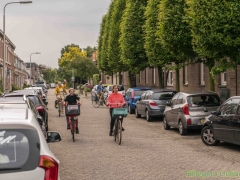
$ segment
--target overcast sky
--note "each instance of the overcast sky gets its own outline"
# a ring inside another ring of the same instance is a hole
[[[61,49],[66,45],[73,43],[79,45],[82,49],[88,46],[97,46],[97,41],[99,33],[99,29],[102,17],[106,13],[111,0],[33,0],[33,4],[11,4],[6,7],[6,16],[5,31],[7,35],[16,47],[15,52],[23,61],[28,62],[30,61],[30,54],[36,52],[41,52],[41,55],[32,55],[32,62],[36,62],[38,64],[44,64],[51,67],[56,68],[58,67],[58,59],[60,56]],[[9,0],[0,0],[0,29],[3,29],[3,9],[5,4],[13,1]]]

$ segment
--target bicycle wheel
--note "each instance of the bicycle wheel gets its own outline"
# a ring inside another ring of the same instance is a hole
[[[73,142],[75,142],[74,136],[75,130],[75,124],[74,119],[75,118],[71,117],[71,130]]]
[[[119,120],[116,122],[118,123],[117,128],[118,128],[117,132],[118,132],[116,136],[117,136],[117,141],[119,145],[121,144],[122,136],[122,122],[123,121]]]
[[[113,136],[115,142],[117,137],[118,131],[118,126],[117,119],[115,119],[113,131]]]
[[[100,102],[99,99],[95,99],[97,100],[92,101],[92,105],[96,108],[98,108],[100,106]]]

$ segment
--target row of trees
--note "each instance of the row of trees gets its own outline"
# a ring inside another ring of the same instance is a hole
[[[210,90],[214,91],[214,76],[221,72],[225,72],[227,69],[236,67],[239,63],[240,27],[240,1],[231,0],[227,1],[211,0],[212,1],[204,0],[112,0],[108,10],[107,14],[103,16],[100,28],[100,33],[98,41],[98,54],[99,68],[107,74],[125,71],[129,71],[130,74],[137,74],[142,70],[151,66],[158,67],[159,72],[160,88],[162,84],[161,72],[163,67],[176,70],[176,87],[179,92],[179,69],[190,63],[202,62],[209,67],[211,76],[210,85]],[[131,86],[131,79],[128,84]]]
[[[67,45],[62,48],[61,51],[61,56],[58,60],[59,69],[46,68],[43,72],[44,78],[45,79],[47,83],[56,83],[59,81],[63,81],[63,79],[65,79],[69,82],[73,81],[72,80],[71,78],[74,73],[75,81],[76,82],[81,83],[85,81],[88,81],[89,78],[93,78],[93,74],[97,74],[99,73],[97,68],[91,58],[93,53],[97,51],[96,47],[91,48],[93,47],[88,46],[88,47],[83,49],[78,46],[80,45],[70,44],[72,45]]]

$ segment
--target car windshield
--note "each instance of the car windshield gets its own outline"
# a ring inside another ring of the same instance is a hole
[[[124,91],[124,87],[122,86],[118,86],[118,91]],[[113,86],[109,86],[109,91],[112,91]]]
[[[38,166],[40,153],[40,144],[39,137],[36,131],[35,130],[25,129],[2,129],[1,127],[0,132],[0,172],[3,173],[7,173],[10,171],[27,171],[35,169]]]
[[[30,100],[31,99],[32,100],[35,106],[37,106],[41,104],[39,101],[39,99],[35,96],[28,96]]]
[[[194,107],[195,106],[220,106],[220,100],[218,96],[216,95],[204,95],[200,94],[202,95],[195,95],[187,97],[187,98],[189,105]]]
[[[176,93],[174,92],[160,92],[156,93],[153,93],[153,99],[156,100],[168,100],[172,98]]]

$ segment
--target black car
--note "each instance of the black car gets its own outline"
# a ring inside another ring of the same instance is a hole
[[[18,97],[23,97],[23,95],[27,96],[34,104],[39,114],[44,120],[44,122],[46,126],[46,131],[48,131],[48,113],[46,105],[48,104],[47,102],[43,102],[39,96],[34,93],[32,93],[28,91],[24,90],[26,91],[22,91],[13,93],[6,94],[5,97],[9,98],[13,97],[11,98]]]
[[[240,96],[235,96],[228,99],[215,111],[211,112],[211,115],[207,116],[201,133],[201,137],[204,144],[211,146],[217,145],[220,141],[223,141],[235,144],[240,144]]]

